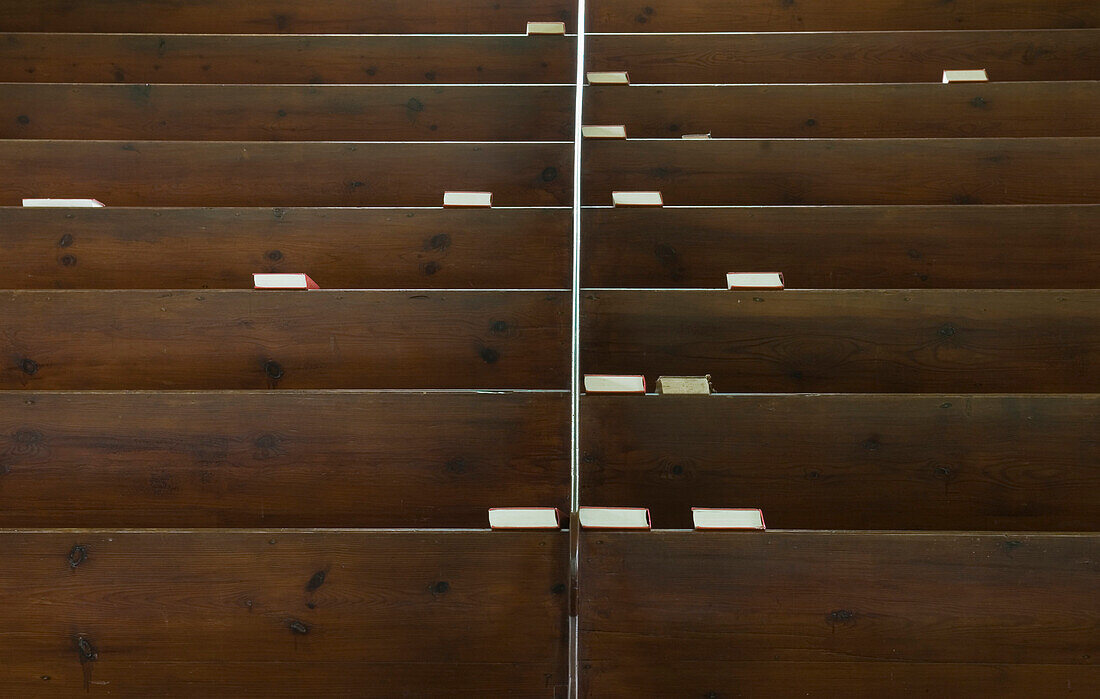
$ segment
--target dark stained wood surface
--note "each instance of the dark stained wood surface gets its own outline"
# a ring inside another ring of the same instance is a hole
[[[60,389],[456,388],[498,388],[567,389],[569,293],[552,291],[510,292],[452,291],[69,291],[20,291],[0,293],[0,358],[0,388],[51,390]]]
[[[249,35],[8,33],[0,35],[0,80],[8,82],[175,83],[307,83],[311,84],[404,83],[574,83],[576,38],[556,36],[449,36]]]
[[[491,191],[495,206],[571,205],[572,144],[566,143],[433,143],[94,141],[45,141],[1,140],[0,160],[9,166],[0,172],[0,205],[20,205],[22,197],[93,197],[110,206],[440,206],[446,190]]]
[[[6,562],[0,570],[0,592],[5,600],[5,633],[0,636],[0,651],[5,656],[0,682],[13,696],[238,696],[261,697],[317,696],[548,697],[568,681],[565,659],[567,564],[567,534],[452,531],[174,531],[50,530],[28,533],[5,531],[0,536]]]
[[[940,82],[945,69],[987,68],[991,81],[1090,80],[1100,79],[1100,29],[1067,29],[1024,31],[885,32],[615,36],[588,36],[586,50],[586,70],[628,70],[632,83],[813,83]]]
[[[733,395],[710,396],[583,396],[581,406],[581,504],[649,507],[656,528],[692,528],[691,507],[760,507],[769,527],[819,529],[1100,531],[1100,513],[1094,505],[1100,494],[1100,395]]]
[[[1100,543],[1099,535],[929,534],[774,531],[770,532],[585,532],[582,537],[580,674],[586,697],[628,696],[879,697],[924,693],[952,697],[1090,696],[1100,689],[1096,650],[1100,629],[1100,598],[1095,594]]]
[[[68,0],[41,0],[20,4],[9,0],[0,5],[0,27],[5,31],[30,32],[161,32],[234,34],[279,33],[353,34],[380,33],[525,33],[527,21],[565,21],[569,31],[575,31],[575,3],[556,0],[465,0],[461,3],[441,3],[436,0],[404,0],[398,3],[375,0],[312,0],[308,3],[289,0],[189,0],[185,2],[166,2],[155,0],[100,0],[94,3],[75,3]]]
[[[612,190],[661,190],[666,205],[763,204],[993,204],[1100,203],[1100,138],[1038,138],[1034,139],[911,139],[727,140],[587,141],[584,145],[583,197],[586,204],[610,205]]]
[[[526,506],[569,507],[569,397],[567,393],[421,393],[337,391],[221,392],[0,392],[0,527],[257,527],[487,527],[489,507]]]
[[[262,208],[145,209],[123,208],[69,209],[0,207],[0,288],[252,288],[254,272],[305,272],[323,288],[569,288],[571,221],[568,209],[402,209]]]
[[[561,86],[335,86],[241,85],[229,89],[219,85],[94,85],[9,83],[0,86],[0,138],[270,141],[325,141],[384,140],[407,141],[491,141],[572,140],[573,88]]]
[[[773,0],[689,0],[646,0],[645,4],[630,0],[588,0],[586,30],[593,32],[754,32],[997,29],[1071,28],[1100,27],[1100,7],[1089,0],[972,0],[846,0],[827,2],[820,0],[780,2]]]
[[[680,138],[682,134],[711,133],[714,138],[843,138],[1100,136],[1100,82],[1047,82],[926,84],[673,86],[633,86],[629,91],[612,87],[589,87],[585,94],[584,121],[589,124],[624,124],[630,138]],[[4,133],[18,133],[10,119]]]
[[[583,373],[646,374],[652,387],[658,375],[713,375],[715,389],[722,392],[1077,393],[1100,392],[1100,291],[909,290],[905,291],[599,291],[585,291],[582,297],[581,357]]]
[[[788,289],[829,288],[1096,288],[1100,283],[1100,205],[1033,205],[1029,206],[931,206],[739,207],[642,209],[596,208],[583,211],[583,285],[591,287],[723,287],[727,271],[782,271]]]

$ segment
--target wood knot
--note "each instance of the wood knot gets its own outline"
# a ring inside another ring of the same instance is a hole
[[[445,251],[452,245],[452,239],[450,235],[445,233],[434,234],[428,241],[427,246],[428,249],[436,251]]]
[[[506,321],[501,320],[497,320],[492,323],[490,327],[491,332],[496,333],[505,333],[508,329],[508,325]]]
[[[308,634],[310,628],[304,623],[298,620],[292,620],[288,623],[288,627],[291,632],[298,635],[303,635]]]
[[[77,259],[74,255],[70,254],[66,254],[58,258],[60,264],[67,267],[71,267],[77,265]]]
[[[76,568],[87,560],[88,555],[86,546],[77,544],[73,546],[68,555],[68,562],[71,568]]]
[[[78,636],[76,640],[76,647],[81,664],[97,661],[98,657],[98,652],[89,640],[83,636]]]
[[[488,364],[494,364],[499,360],[500,356],[499,352],[495,349],[486,347],[481,349],[479,354],[483,361]]]
[[[949,324],[944,324],[938,331],[939,335],[946,337],[951,337],[955,335],[957,331],[953,325]]]
[[[407,109],[414,112],[419,112],[423,111],[424,107],[423,103],[414,97],[409,99],[406,104]]]
[[[282,260],[284,256],[280,250],[270,250],[265,253],[264,257],[268,260],[273,262],[277,262]]]
[[[58,242],[58,246],[63,248],[68,247],[73,243],[73,236],[70,234],[64,234]]]
[[[20,367],[23,372],[28,375],[35,375],[39,369],[39,364],[35,361],[29,358],[24,358],[21,362]]]
[[[307,583],[306,590],[311,592],[316,590],[324,584],[326,576],[326,570],[321,570],[312,575]]]
[[[264,365],[264,370],[268,377],[275,380],[281,379],[284,375],[284,371],[280,364],[272,360],[267,360]]]
[[[855,623],[855,614],[853,611],[846,609],[839,609],[831,612],[826,616],[826,621],[831,625],[851,625]]]
[[[545,182],[550,182],[555,180],[558,176],[558,172],[556,168],[551,166],[544,169],[541,174],[541,179]]]
[[[444,594],[448,592],[450,588],[449,582],[445,581],[439,581],[434,584],[431,589],[434,594]]]

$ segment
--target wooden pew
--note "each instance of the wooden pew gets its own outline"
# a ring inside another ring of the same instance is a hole
[[[1100,136],[1100,82],[1058,82],[962,83],[955,84],[769,85],[679,86],[589,87],[585,93],[584,122],[594,124],[624,124],[630,138],[680,138],[682,134],[712,133],[713,138],[890,138]],[[5,133],[18,133],[10,121]]]
[[[67,209],[0,207],[0,288],[251,288],[255,272],[307,272],[323,288],[565,288],[569,287],[571,222],[568,209],[437,209],[221,208],[145,209],[123,208]]]
[[[0,160],[9,166],[0,172],[0,205],[18,205],[22,197],[78,196],[96,198],[111,206],[441,206],[444,190],[492,191],[497,206],[571,205],[572,144],[566,143],[416,143],[101,141],[44,141],[4,140],[0,142]]]
[[[0,24],[6,31],[29,32],[157,32],[241,34],[302,33],[318,34],[524,33],[527,21],[565,21],[570,31],[575,31],[575,3],[558,0],[525,0],[521,2],[501,3],[494,0],[466,0],[460,4],[451,5],[432,0],[404,0],[398,3],[375,0],[331,0],[304,3],[291,0],[190,0],[184,3],[167,3],[155,0],[111,0],[108,6],[94,3],[75,3],[64,0],[37,0],[29,4],[5,3],[0,9]]]
[[[378,392],[338,391],[220,392],[6,392],[0,393],[0,527],[437,527],[488,527],[487,508],[536,505],[569,509],[569,398],[567,393]]]
[[[229,89],[219,85],[82,85],[11,83],[0,85],[0,138],[270,141],[353,141],[376,140],[411,141],[512,141],[571,140],[573,88],[562,86],[327,86],[245,85]]]
[[[0,590],[5,600],[5,633],[0,636],[0,682],[12,695],[45,697],[108,693],[122,697],[231,695],[241,697],[337,696],[390,697],[407,693],[430,697],[547,697],[568,681],[565,660],[567,566],[567,534],[464,531],[231,530],[133,532],[99,529],[0,533],[6,563],[0,570]]]
[[[691,507],[760,507],[771,527],[822,529],[1100,531],[1100,513],[1094,505],[1100,495],[1100,429],[1095,418],[1100,412],[1100,395],[897,395],[885,394],[791,395],[723,395],[707,396],[583,396],[581,406],[581,504],[649,507],[655,527],[692,528]]]
[[[633,0],[587,0],[587,32],[767,32],[909,30],[1020,29],[1048,28],[1053,29],[1100,28],[1100,7],[1089,0],[1045,0],[1041,4],[1030,0],[965,0],[961,2],[944,2],[940,0],[892,0],[829,2],[776,2],[772,0],[740,0],[734,4],[726,0],[646,0],[644,7]]]
[[[105,83],[307,83],[311,84],[414,83],[438,84],[461,83],[574,83],[576,38],[556,36],[292,35],[164,34],[106,34],[10,33],[0,35],[0,82]]]
[[[584,144],[583,198],[586,204],[610,204],[612,190],[661,190],[666,205],[763,204],[1017,204],[1100,203],[1100,138],[1045,138],[1041,139],[917,139],[819,140],[589,141]]]
[[[1100,73],[1100,29],[1061,29],[1057,30],[997,31],[806,33],[671,35],[594,35],[587,38],[586,54],[587,70],[628,71],[632,83],[838,83],[941,82],[943,69],[987,68],[991,81],[1095,80]]]
[[[481,292],[477,291],[72,291],[0,291],[0,357],[0,389],[66,389],[479,388],[567,389],[569,293],[554,291]]]
[[[935,534],[773,531],[769,532],[585,532],[580,543],[580,676],[586,697],[838,696],[868,698],[920,695],[1014,698],[1093,695],[1100,691],[1100,670],[1095,655],[1100,623],[1100,598],[1095,594],[1100,535]]]
[[[582,292],[581,353],[583,373],[644,374],[652,381],[660,375],[713,375],[716,390],[723,392],[1085,393],[1100,392],[1100,290],[1040,291],[938,290],[880,291],[636,291],[595,290]]]
[[[665,208],[661,209],[597,208],[584,210],[583,285],[593,287],[723,287],[727,271],[782,271],[788,289],[841,288],[1096,288],[1100,261],[1100,205],[1034,205],[1030,206],[882,206]]]

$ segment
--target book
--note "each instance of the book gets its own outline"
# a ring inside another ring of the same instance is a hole
[[[784,289],[784,281],[782,273],[732,273],[727,273],[727,286],[729,290],[752,289],[765,289],[780,290]]]
[[[492,201],[492,192],[470,192],[448,191],[444,193],[443,206],[448,208],[453,207],[491,207]]]
[[[612,191],[613,205],[626,207],[630,206],[639,207],[659,207],[663,206],[663,198],[661,192],[657,191]]]
[[[645,376],[639,375],[605,375],[585,374],[584,379],[584,388],[587,393],[621,393],[644,394],[646,390]]]
[[[75,207],[90,208],[105,207],[103,203],[95,199],[63,198],[24,198],[22,201],[22,206],[27,207]]]
[[[586,76],[590,85],[629,85],[629,79],[627,71],[596,71],[594,72],[587,72]]]
[[[490,508],[488,512],[491,529],[561,529],[561,516],[559,510],[555,508],[538,507],[536,508]]]
[[[319,289],[318,285],[306,274],[302,273],[255,273],[254,278],[254,289]]]
[[[686,395],[708,395],[712,394],[711,377],[709,374],[701,377],[677,376],[663,376],[658,378],[656,384],[656,393],[667,395],[681,394]]]
[[[700,530],[748,529],[757,530],[762,530],[766,529],[761,509],[749,508],[698,508],[692,507],[692,512],[695,529]]]
[[[645,508],[611,507],[579,507],[579,518],[581,527],[589,529],[638,529],[647,530],[651,529],[649,510]]]
[[[942,81],[944,84],[956,82],[984,82],[988,81],[987,71],[984,69],[973,69],[971,70],[944,70]]]
[[[551,22],[529,21],[526,25],[527,35],[565,35],[565,26],[564,22]]]
[[[627,138],[626,133],[625,126],[621,125],[600,125],[598,126],[582,126],[582,138],[588,138],[623,139]]]

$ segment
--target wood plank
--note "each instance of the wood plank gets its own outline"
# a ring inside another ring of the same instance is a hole
[[[248,35],[7,33],[0,36],[0,82],[105,83],[191,83],[214,84],[244,83],[307,84],[417,83],[438,84],[463,83],[571,83],[575,80],[575,38],[556,36],[529,37],[525,36]]]
[[[0,160],[9,165],[0,174],[0,205],[18,205],[23,197],[75,196],[95,198],[111,206],[441,206],[444,190],[493,191],[495,206],[571,205],[572,144],[566,143],[388,143],[310,142],[48,141],[0,140]]]
[[[1034,205],[1028,206],[892,206],[664,208],[659,210],[585,209],[584,218],[583,284],[592,287],[723,287],[726,272],[741,270],[782,271],[788,289],[841,288],[1095,288],[1100,277],[1100,205]]]
[[[569,287],[571,223],[568,209],[392,209],[268,208],[142,209],[120,208],[68,209],[0,207],[0,288],[252,288],[252,273],[307,272],[323,288],[565,288]]]
[[[508,393],[504,394],[369,392],[135,392],[113,393],[8,391],[0,395],[0,527],[294,527],[487,527],[489,507],[538,505],[569,510],[569,398],[567,393]]]
[[[654,381],[658,375],[713,375],[715,389],[722,392],[1079,393],[1100,391],[1100,292],[1081,290],[1053,291],[935,290],[883,291],[601,291],[587,291],[582,298],[582,368],[584,373],[644,374]]]
[[[894,697],[934,687],[939,696],[1063,696],[1100,687],[1095,650],[1100,624],[1100,600],[1095,593],[1100,540],[1098,535],[916,534],[788,531],[763,533],[605,532],[581,536],[581,678],[588,696],[669,696],[663,690],[676,682],[676,696],[734,696],[750,692],[753,697],[825,696]]]
[[[583,396],[581,407],[581,504],[648,507],[657,528],[692,528],[691,507],[760,507],[769,526],[780,528],[830,529],[1100,531],[1100,513],[1093,505],[1100,496],[1100,395],[727,395],[704,397],[650,396],[640,399],[618,396]]]
[[[72,696],[83,692],[131,697],[225,694],[254,697],[288,696],[308,678],[313,681],[306,694],[383,697],[411,693],[421,697],[470,696],[547,697],[568,680],[565,666],[567,535],[558,533],[513,533],[460,531],[236,530],[178,531],[50,530],[0,533],[6,564],[0,572],[0,589],[6,601],[4,634],[0,635],[0,650],[7,660],[0,672],[0,684],[19,695]]]
[[[599,86],[586,89],[584,113],[587,124],[624,124],[630,138],[680,138],[682,134],[711,133],[714,138],[843,138],[1100,136],[1100,125],[1094,115],[1100,112],[1100,83],[1088,81],[928,84],[659,86],[634,86],[628,90]],[[9,120],[8,133],[17,133]]]
[[[586,29],[593,32],[755,32],[1000,29],[1063,29],[1100,27],[1100,7],[1089,0],[1046,0],[1039,4],[1031,0],[966,0],[947,2],[940,0],[889,0],[799,3],[770,0],[741,0],[733,4],[725,0],[693,0],[687,2],[668,0],[647,0],[643,9],[634,0],[589,0]]]
[[[84,85],[9,83],[0,86],[0,138],[270,141],[386,140],[401,141],[523,141],[572,139],[573,88],[522,86],[331,86],[243,85],[228,89],[218,85]]]
[[[991,81],[1095,80],[1100,74],[1100,29],[1064,29],[1060,30],[999,31],[804,33],[677,35],[597,35],[587,37],[587,70],[628,70],[632,83],[839,83],[941,82],[943,69],[987,68]]]
[[[584,144],[584,203],[609,205],[613,190],[661,190],[666,205],[771,204],[1024,204],[1100,202],[1100,138],[1044,138],[1040,139],[909,139],[723,140],[589,141]]]
[[[0,327],[6,328],[0,343],[0,389],[252,389],[275,388],[499,388],[563,389],[568,387],[568,292],[391,291],[71,291],[0,291]]]
[[[575,30],[575,4],[558,0],[465,0],[459,4],[442,4],[434,0],[407,0],[397,3],[374,0],[315,0],[305,3],[288,0],[190,0],[184,3],[153,0],[106,0],[91,4],[75,3],[64,0],[37,0],[33,4],[3,3],[0,7],[0,25],[8,31],[25,32],[158,32],[240,34],[271,33],[354,34],[387,33],[524,33],[527,21],[565,21],[571,32]]]

